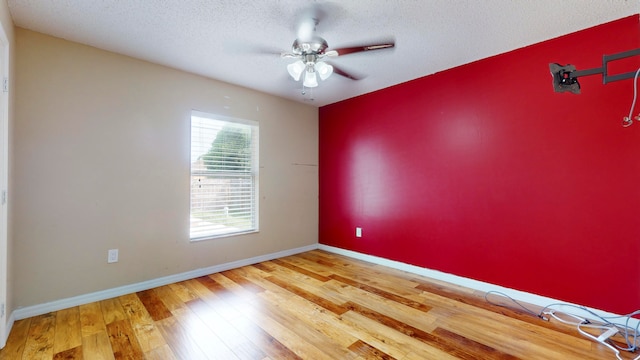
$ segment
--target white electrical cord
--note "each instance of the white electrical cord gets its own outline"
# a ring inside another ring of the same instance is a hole
[[[598,315],[592,311],[580,306],[568,304],[553,304],[544,308],[542,312],[551,316],[563,323],[576,326],[578,331],[584,336],[602,344],[613,350],[619,360],[623,360],[619,354],[619,350],[634,352],[638,349],[638,330],[640,323],[634,328],[629,326],[630,317],[639,313],[639,310],[623,317],[627,319],[624,325],[611,322],[607,319],[622,318],[621,316],[609,317],[603,317]],[[591,319],[598,319],[602,322],[599,324],[594,324],[588,319],[563,311],[561,312],[580,321],[578,322],[572,322],[564,320],[553,314],[553,310],[545,311],[547,309],[556,306],[572,307],[591,315]],[[605,341],[617,333],[621,333],[628,347],[624,348]],[[614,328],[616,329],[615,333],[612,333],[605,338],[603,335],[596,337],[581,329],[589,327],[601,330],[605,333],[610,332]],[[639,356],[632,360],[640,360]]]
[[[610,337],[610,336],[602,337],[596,337],[586,331],[582,330],[582,327],[585,327],[602,330],[605,330],[605,333],[611,332],[611,329],[615,329],[615,332],[612,332],[611,336],[615,334],[618,332],[617,328],[591,324],[587,319],[584,319],[572,314],[567,313],[566,315],[568,315],[580,321],[576,323],[567,321],[557,316],[554,311],[548,311],[543,314],[549,315],[560,322],[566,324],[576,326],[579,333],[583,334],[582,335],[606,346],[614,352],[618,360],[624,360],[620,355],[620,351],[615,347],[605,341]],[[640,356],[635,359],[636,360],[640,358]]]
[[[629,113],[628,117],[623,118],[623,127],[628,127],[633,124],[632,116],[633,110],[634,110],[637,97],[637,80],[640,73],[640,67],[636,72],[634,78],[634,94],[632,104]]]
[[[562,323],[577,327],[578,333],[608,347],[615,353],[618,360],[624,360],[620,355],[620,350],[624,351],[633,352],[640,348],[639,339],[640,321],[634,329],[629,324],[631,318],[636,315],[640,314],[640,310],[631,313],[623,316],[603,317],[584,307],[563,303],[556,303],[545,306],[539,313],[534,312],[521,304],[516,300],[506,294],[496,291],[490,291],[485,294],[485,300],[492,305],[501,306],[507,306],[489,301],[489,295],[494,294],[507,298],[524,310],[529,313],[544,320],[549,320],[543,315],[548,315]],[[562,313],[577,320],[576,322],[565,320],[556,315],[552,307],[560,307],[558,306],[574,308],[588,314],[591,319],[599,319],[599,323],[594,323],[587,319],[567,312],[563,310]],[[606,341],[616,334],[620,334],[624,339],[628,348],[624,348]],[[601,330],[602,334],[597,337],[583,330],[583,328],[588,328]],[[626,318],[626,322],[622,324],[615,323],[609,320],[618,318]],[[640,355],[632,359],[635,360],[640,360]],[[640,74],[639,68],[636,77]]]

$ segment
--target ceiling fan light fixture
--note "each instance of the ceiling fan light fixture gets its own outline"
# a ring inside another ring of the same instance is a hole
[[[287,68],[288,72],[292,78],[296,81],[300,80],[301,76],[304,71],[306,67],[304,63],[300,60],[297,60],[297,61],[288,65]]]
[[[306,71],[305,74],[304,79],[303,86],[309,88],[317,87],[318,83],[316,73],[315,71]]]
[[[315,66],[316,71],[320,77],[323,81],[327,79],[333,72],[333,66],[330,65],[324,62],[317,62]]]

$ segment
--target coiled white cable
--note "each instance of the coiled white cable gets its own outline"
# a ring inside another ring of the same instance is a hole
[[[628,352],[634,352],[640,348],[640,322],[634,327],[630,326],[631,317],[640,314],[640,309],[629,314],[622,316],[615,316],[607,317],[601,316],[590,310],[582,306],[563,303],[556,303],[547,305],[538,312],[533,311],[520,303],[508,295],[498,291],[490,291],[485,294],[485,300],[489,303],[498,306],[505,306],[507,305],[492,302],[489,298],[490,295],[495,295],[507,298],[519,307],[527,312],[544,320],[549,320],[545,315],[552,317],[562,323],[577,327],[578,332],[584,336],[606,346],[614,352],[618,360],[623,360],[620,354],[620,350]],[[552,307],[561,307],[572,308],[575,310],[586,313],[592,319],[599,319],[594,322],[587,319],[563,310],[558,312],[577,320],[573,321],[566,320],[556,315]],[[606,341],[616,333],[623,337],[627,344],[626,348],[621,347],[613,343]],[[602,331],[602,335],[596,337],[583,330],[585,328],[597,329]],[[620,319],[626,318],[624,324],[614,322],[613,319]],[[635,360],[640,360],[640,355],[632,359]],[[639,68],[636,77],[640,72]]]
[[[629,127],[633,122],[632,118],[633,110],[634,110],[637,97],[637,80],[640,73],[640,67],[636,72],[634,78],[634,94],[632,104],[629,113],[628,117],[623,118],[623,127]]]

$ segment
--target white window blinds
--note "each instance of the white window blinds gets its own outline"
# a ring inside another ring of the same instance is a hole
[[[191,178],[190,239],[197,240],[233,234],[257,231],[258,227],[258,127],[256,122],[226,118],[194,111],[191,118]]]

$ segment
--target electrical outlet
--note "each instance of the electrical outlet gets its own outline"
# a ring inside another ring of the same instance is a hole
[[[356,237],[362,237],[362,228],[358,227],[356,227],[355,233]]]
[[[112,249],[108,250],[108,257],[107,262],[109,263],[113,263],[118,262],[118,249]]]

